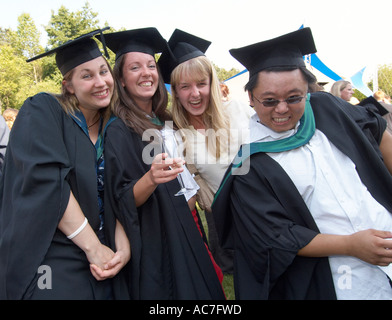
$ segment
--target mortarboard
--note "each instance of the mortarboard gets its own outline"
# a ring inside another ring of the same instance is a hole
[[[257,43],[240,48],[229,50],[230,54],[248,69],[250,76],[251,76],[269,67],[288,67],[293,66],[297,67],[306,66],[302,56],[317,52],[310,28],[302,28],[302,29],[265,41]]]
[[[96,42],[91,38],[100,33],[102,37],[102,35],[104,30],[111,28],[107,27],[103,29],[98,29],[83,35],[77,38],[68,41],[62,45],[58,47],[36,56],[26,61],[29,62],[47,56],[51,54],[56,54],[56,63],[63,76],[68,72],[77,66],[81,64],[94,59],[102,55],[102,54]],[[104,42],[103,43],[106,56],[108,56]]]
[[[166,48],[167,44],[165,39],[164,39],[156,28],[150,27],[152,28],[143,28],[104,34],[103,37],[106,43],[107,47],[116,53],[116,60],[122,55],[129,52],[141,52],[149,54],[153,56],[155,53],[162,52]]]
[[[199,56],[204,56],[211,42],[198,37],[178,29],[175,29],[168,42],[168,47],[162,54],[158,61],[162,76],[165,83],[170,83],[170,76],[172,71],[180,64],[186,61]]]

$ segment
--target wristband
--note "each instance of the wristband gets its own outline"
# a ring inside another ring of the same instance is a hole
[[[66,237],[69,239],[71,239],[78,235],[85,227],[87,225],[88,221],[86,217],[85,217],[84,221],[80,227],[74,232],[70,235]]]

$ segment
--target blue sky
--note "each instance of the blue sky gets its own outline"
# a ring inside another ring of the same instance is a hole
[[[302,24],[311,27],[314,36],[320,59],[338,74],[348,78],[365,66],[367,74],[374,69],[377,64],[392,64],[391,20],[392,12],[392,0],[375,0],[371,1],[357,0],[333,0],[327,1],[311,0],[273,0],[269,1],[257,0],[151,0],[147,1],[123,0],[89,0],[93,12],[98,12],[98,18],[102,24],[106,21],[114,28],[124,28],[129,29],[155,26],[167,40],[176,27],[213,42],[206,54],[217,66],[229,69],[233,67],[241,70],[244,68],[228,53],[229,49],[243,46],[268,39],[298,29]],[[62,4],[71,11],[82,10],[85,0],[0,0],[3,4],[0,13],[0,27],[16,29],[18,16],[23,13],[29,13],[44,35],[44,30],[41,26],[49,22],[52,9],[56,13]]]

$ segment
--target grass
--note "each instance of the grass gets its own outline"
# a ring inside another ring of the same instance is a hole
[[[222,284],[226,297],[227,300],[235,300],[234,286],[233,281],[233,275],[226,275],[228,274],[224,275],[224,276]],[[208,240],[208,227],[205,216],[204,211],[199,208],[198,210],[203,227]]]

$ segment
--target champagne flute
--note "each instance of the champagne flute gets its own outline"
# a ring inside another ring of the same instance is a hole
[[[162,143],[162,152],[164,152],[168,153],[171,158],[178,157],[177,148],[176,142],[174,141],[174,137],[167,136],[165,133],[166,128],[161,129]],[[181,173],[179,173],[177,177],[181,188],[176,194],[175,192],[175,196],[179,196],[184,195],[187,191],[188,190],[192,190],[192,188],[187,188],[184,183]],[[169,143],[168,139],[173,138],[172,143]],[[172,170],[173,170],[171,166],[168,167]],[[171,146],[171,148],[168,147]]]

